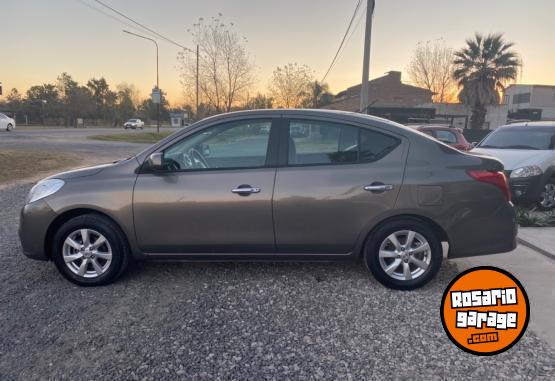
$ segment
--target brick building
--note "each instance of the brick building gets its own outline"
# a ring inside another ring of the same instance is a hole
[[[412,107],[422,104],[431,103],[433,93],[426,89],[401,83],[401,72],[397,71],[390,71],[384,76],[369,81],[369,103],[371,107]],[[359,84],[341,92],[336,95],[334,101],[330,104],[322,107],[326,109],[349,111],[358,111],[360,107],[360,99],[361,85]]]

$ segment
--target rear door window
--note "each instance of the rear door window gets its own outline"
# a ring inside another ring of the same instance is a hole
[[[343,164],[376,161],[385,156],[400,144],[400,139],[365,128],[356,127],[339,123],[305,120],[291,120],[289,127],[288,165],[310,165]]]
[[[435,131],[436,137],[437,139],[443,142],[451,144],[455,144],[457,143],[457,139],[456,135],[452,132],[443,130],[437,130]]]

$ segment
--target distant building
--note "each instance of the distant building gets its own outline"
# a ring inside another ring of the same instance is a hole
[[[550,120],[555,120],[555,86],[545,85],[534,85],[514,84],[506,87],[503,103],[508,105],[510,119]]]
[[[433,92],[427,89],[405,84],[401,82],[401,72],[397,71],[390,71],[384,76],[369,81],[369,104],[371,108],[387,108],[396,107],[405,108],[427,103],[431,103]],[[327,105],[321,108],[327,109],[349,111],[359,111],[360,103],[361,83],[338,93],[331,104]]]
[[[170,118],[171,127],[177,128],[182,127],[187,125],[188,121],[188,116],[187,112],[180,111],[176,112],[169,112]]]

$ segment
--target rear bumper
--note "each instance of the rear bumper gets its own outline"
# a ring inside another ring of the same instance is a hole
[[[516,219],[516,214],[513,206],[509,202],[505,206],[501,207],[494,213],[490,215],[475,219],[468,218],[453,232],[448,232],[450,242],[449,258],[457,258],[509,252],[515,249],[517,245],[517,239],[518,225]]]
[[[43,199],[26,205],[22,208],[20,215],[19,235],[23,251],[26,256],[33,259],[42,260],[48,260],[47,254],[45,249],[45,245],[48,228],[55,219],[56,214]]]

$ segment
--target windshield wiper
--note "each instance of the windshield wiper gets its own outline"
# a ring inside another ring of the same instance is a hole
[[[502,148],[504,147],[500,147],[491,145],[480,145],[475,148],[490,148],[497,149]]]

